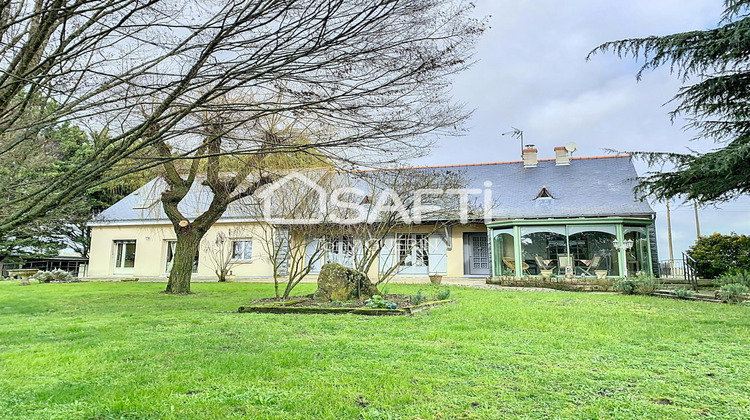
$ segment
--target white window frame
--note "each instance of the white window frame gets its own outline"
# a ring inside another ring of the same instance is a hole
[[[172,266],[169,258],[171,252],[172,254],[172,260],[174,257],[174,253],[173,248],[177,246],[176,245],[176,240],[165,240],[165,255],[164,274],[170,274]],[[200,246],[197,252],[195,260],[192,270],[192,274],[196,274],[198,272],[198,268],[200,255]],[[175,244],[175,246],[173,247],[172,244]]]
[[[241,263],[247,263],[252,262],[253,258],[253,242],[252,238],[233,238],[231,241],[231,248],[232,256],[231,261]],[[236,244],[241,243],[243,244],[242,255],[243,258],[236,258]],[[249,243],[250,253],[249,258],[245,258],[246,250]]]
[[[113,240],[113,258],[114,262],[113,267],[113,274],[131,274],[134,272],[135,262],[137,255],[137,244],[136,240]],[[132,244],[134,248],[133,253],[133,267],[124,267],[124,263],[126,254],[126,248],[128,244]],[[119,252],[122,246],[122,253]]]
[[[355,243],[353,235],[337,235],[335,236],[329,236],[325,237],[325,250],[324,263],[328,263],[335,262],[343,265],[352,268],[354,264],[354,251]]]
[[[396,258],[398,258],[399,267],[405,268],[414,267],[429,267],[429,235],[416,233],[396,234]],[[402,259],[402,251],[409,254],[406,258]],[[417,264],[407,264],[412,261]]]

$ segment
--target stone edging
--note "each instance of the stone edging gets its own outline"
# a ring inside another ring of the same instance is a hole
[[[455,302],[452,300],[445,300],[425,302],[421,304],[407,307],[400,309],[357,308],[334,307],[326,308],[305,306],[299,307],[288,306],[309,300],[309,298],[302,298],[279,303],[274,303],[266,305],[258,305],[238,308],[238,313],[263,313],[286,314],[344,314],[349,313],[358,315],[381,316],[401,316],[410,315],[436,306]]]

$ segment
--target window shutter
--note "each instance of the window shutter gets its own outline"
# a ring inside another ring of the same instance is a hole
[[[279,228],[274,233],[274,249],[278,250],[277,257],[278,255],[278,273],[281,275],[287,275],[288,271],[290,251],[290,234],[288,229],[284,228]]]
[[[316,251],[318,251],[318,257],[320,252],[318,249],[321,240],[316,238],[311,240],[306,246],[306,259],[309,263],[316,255]],[[318,260],[311,264],[311,273],[319,273],[321,269],[323,258],[318,258]]]
[[[429,246],[428,244],[429,252],[429,274],[438,274],[445,275],[447,272],[447,244],[445,235],[441,234],[434,234],[429,237]]]
[[[395,238],[393,235],[389,235],[383,238],[384,244],[380,251],[379,260],[379,270],[381,274],[389,269],[395,264],[396,260],[394,253]]]

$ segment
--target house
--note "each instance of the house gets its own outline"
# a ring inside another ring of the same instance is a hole
[[[75,255],[56,255],[58,256],[43,258],[26,258],[21,262],[0,263],[0,274],[4,277],[8,277],[8,270],[17,269],[35,269],[42,271],[62,270],[70,273],[75,277],[85,277],[88,259]]]
[[[426,279],[428,274],[441,274],[449,277],[530,276],[622,277],[653,273],[658,261],[654,227],[655,213],[647,202],[635,200],[632,192],[637,174],[629,156],[573,157],[563,148],[555,148],[555,159],[537,159],[537,149],[526,148],[522,161],[396,169],[391,172],[416,177],[427,172],[458,181],[463,188],[428,189],[452,194],[452,203],[475,205],[450,214],[430,213],[417,222],[412,218],[394,225],[381,237],[375,239],[379,243],[377,261],[370,269],[374,276],[393,265],[398,276]],[[109,208],[93,221],[89,276],[99,278],[126,276],[165,278],[170,270],[175,247],[175,233],[158,200],[165,182],[155,179]],[[234,203],[207,234],[195,260],[194,271],[196,277],[214,277],[210,254],[217,246],[226,247],[236,277],[265,279],[272,275],[274,265],[265,241],[258,208],[279,208],[255,199],[253,203]],[[358,255],[357,238],[363,231],[344,231],[341,235],[323,234],[306,237],[308,249],[314,244],[324,249],[321,259],[312,261],[312,250],[307,253],[314,276],[324,262],[333,261],[351,265]],[[365,192],[347,207],[350,211],[394,204],[398,197],[381,200],[373,194],[393,190],[362,181],[367,177],[347,182],[343,191],[350,192],[356,186]],[[197,183],[179,207],[188,218],[197,216],[207,205],[211,192]],[[293,189],[286,177],[270,185],[259,197],[286,195],[285,203],[299,192],[299,182]],[[322,184],[323,174],[311,171],[293,177],[313,179],[302,183]],[[368,227],[383,222],[366,218],[357,225]],[[220,232],[229,240],[218,245],[210,245]],[[297,229],[298,220],[283,227],[284,232]],[[321,202],[318,196],[305,204]]]

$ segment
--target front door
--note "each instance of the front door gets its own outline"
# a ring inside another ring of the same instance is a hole
[[[490,257],[488,247],[488,240],[487,233],[464,233],[464,263],[465,269],[464,271],[466,275],[490,275]]]

